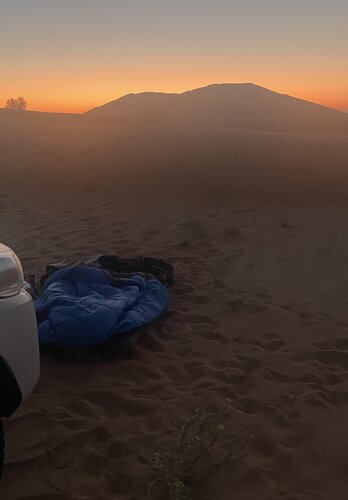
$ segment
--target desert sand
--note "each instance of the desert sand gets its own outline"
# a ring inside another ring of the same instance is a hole
[[[251,426],[253,435],[248,456],[236,467],[224,472],[211,482],[193,485],[193,500],[347,500],[348,483],[348,310],[347,306],[348,236],[347,174],[348,145],[346,137],[237,130],[222,126],[162,125],[110,127],[110,123],[92,121],[75,128],[75,117],[34,117],[28,113],[24,121],[0,120],[1,133],[0,240],[17,250],[26,272],[43,273],[47,264],[69,256],[78,259],[92,254],[109,253],[130,256],[142,254],[166,259],[174,265],[176,277],[167,314],[145,330],[132,354],[122,359],[92,359],[70,364],[43,354],[41,378],[35,393],[6,424],[7,458],[1,487],[1,500],[144,500],[154,477],[145,459],[159,446],[176,438],[181,423],[200,405],[217,411],[229,397],[233,405],[226,432],[241,435]],[[151,492],[154,500],[166,500],[160,485]]]
[[[21,257],[25,270],[42,274],[45,264],[69,255],[78,258],[95,253],[108,251],[126,255],[146,254],[166,258],[175,266],[177,283],[172,287],[170,307],[165,316],[146,330],[132,356],[126,359],[67,364],[43,356],[41,380],[34,395],[6,425],[8,453],[0,497],[6,499],[145,499],[152,472],[143,460],[156,446],[177,435],[177,427],[198,405],[217,410],[227,397],[232,400],[232,431],[241,433],[250,425],[254,435],[249,456],[232,471],[223,473],[209,485],[196,486],[194,499],[345,499],[347,490],[347,415],[348,361],[346,280],[348,240],[346,229],[348,209],[312,207],[257,200],[236,194],[222,203],[210,196],[205,199],[161,203],[146,198],[142,200],[98,195],[78,195],[72,200],[28,193],[18,199],[1,194],[1,238],[13,246]]]

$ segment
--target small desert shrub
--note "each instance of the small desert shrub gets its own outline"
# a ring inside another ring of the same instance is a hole
[[[237,228],[231,227],[225,231],[225,236],[229,238],[230,239],[234,239],[240,237],[240,232]]]
[[[243,294],[233,293],[231,296],[231,297],[228,302],[234,312],[235,312],[241,307],[245,304],[246,300],[252,295],[248,294]]]
[[[251,438],[251,431],[247,432],[246,436],[241,439],[234,437],[230,440],[230,450],[224,453],[218,448],[219,440],[224,433],[225,429],[222,422],[228,414],[231,403],[228,399],[223,409],[216,413],[209,413],[203,408],[197,408],[182,426],[176,443],[160,448],[154,455],[150,463],[156,477],[149,486],[148,493],[151,500],[154,487],[159,482],[165,483],[168,489],[168,500],[190,500],[190,484],[196,481],[208,481],[228,467],[233,467],[247,455]],[[214,448],[217,452],[219,459],[212,459]]]
[[[206,227],[203,223],[198,220],[192,219],[188,219],[183,222],[178,224],[178,227],[184,238],[189,239],[203,239],[207,237]]]
[[[283,219],[281,222],[281,227],[284,228],[290,228],[292,227],[288,222],[286,219]]]

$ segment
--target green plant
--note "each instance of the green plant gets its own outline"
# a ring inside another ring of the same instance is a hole
[[[228,466],[234,466],[247,455],[252,433],[248,431],[246,436],[241,439],[233,438],[230,444],[230,450],[223,453],[220,448],[218,451],[219,458],[214,460],[211,456],[213,448],[217,448],[217,444],[225,430],[222,422],[228,414],[231,403],[228,399],[222,410],[216,413],[207,412],[204,408],[197,408],[181,427],[179,437],[176,442],[161,448],[154,454],[150,463],[156,477],[149,486],[148,493],[150,500],[152,499],[152,490],[157,483],[164,482],[168,489],[168,499],[173,500],[190,500],[190,484],[195,481],[210,480]]]

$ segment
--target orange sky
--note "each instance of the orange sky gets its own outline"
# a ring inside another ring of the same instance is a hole
[[[22,95],[28,100],[28,109],[44,111],[80,113],[131,92],[155,91],[162,92],[181,92],[213,83],[227,83],[252,82],[278,92],[288,94],[348,112],[347,90],[344,85],[338,85],[333,82],[324,82],[314,86],[311,82],[283,80],[259,75],[252,75],[241,72],[237,74],[224,72],[215,76],[196,75],[187,73],[180,79],[175,80],[175,76],[164,79],[161,75],[150,75],[147,79],[131,75],[128,82],[124,77],[122,80],[115,75],[104,82],[89,80],[88,85],[83,78],[73,80],[68,78],[68,75],[60,80],[46,81],[44,87],[38,87],[36,82],[25,82],[17,87],[11,82],[7,89],[1,88],[2,103],[10,96],[17,96]]]
[[[111,0],[2,0],[0,23],[0,107],[10,97],[25,96],[30,109],[63,112],[81,112],[131,92],[153,91],[180,92],[214,83],[252,82],[273,90],[348,111],[348,31],[346,27],[348,16],[348,2],[340,0],[315,0],[280,2],[276,0],[246,0],[234,2],[226,0],[178,0],[174,2],[165,0],[129,1]]]
[[[108,89],[101,91],[97,88],[87,89],[83,92],[78,91],[74,92],[65,93],[61,95],[35,95],[34,91],[31,98],[29,92],[20,92],[16,94],[9,92],[5,96],[15,95],[13,96],[25,95],[28,102],[28,109],[32,110],[48,112],[75,113],[81,113],[87,110],[118,98],[128,93],[134,92],[134,93],[146,91],[173,92],[181,92],[204,86],[213,83],[242,83],[238,81],[209,81],[205,79],[200,82],[195,81],[190,84],[184,85],[176,84],[178,85],[161,85],[155,81],[153,85],[145,86],[130,85],[125,88]],[[346,101],[344,93],[333,97],[331,92],[324,92],[312,91],[300,88],[296,89],[285,85],[269,84],[265,83],[261,85],[278,92],[288,94],[303,99],[348,112],[348,105]],[[6,99],[2,98],[2,104],[4,105]],[[252,82],[260,85],[260,81]]]

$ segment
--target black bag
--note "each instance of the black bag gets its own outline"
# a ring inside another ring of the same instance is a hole
[[[40,278],[40,283],[42,287],[46,279],[56,271],[63,268],[74,265],[83,265],[100,268],[117,273],[140,273],[149,274],[153,276],[166,286],[174,284],[174,270],[172,265],[161,259],[141,256],[132,258],[121,257],[114,255],[101,255],[97,256],[92,256],[82,261],[78,262],[69,259],[65,259],[55,264],[49,264],[46,268],[46,274]]]

